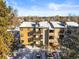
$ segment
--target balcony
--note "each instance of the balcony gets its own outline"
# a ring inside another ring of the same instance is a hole
[[[49,33],[49,36],[54,36],[54,33]]]
[[[32,38],[34,36],[29,36],[29,38]]]
[[[36,41],[36,44],[39,45],[40,45],[40,41]]]
[[[65,33],[59,33],[59,35],[65,35]]]
[[[59,33],[64,33],[64,30],[62,28]]]
[[[55,42],[54,44],[53,42],[53,46],[59,46],[59,43]]]
[[[40,34],[43,35],[43,32]]]
[[[64,33],[68,34],[71,34],[71,30],[68,30]]]
[[[40,40],[40,35],[33,35],[33,39],[36,40]]]
[[[43,35],[40,35],[40,39],[43,39]]]
[[[49,39],[54,39],[54,36],[49,36]]]
[[[49,43],[53,43],[55,41],[53,39],[49,39]]]
[[[63,39],[64,37],[64,35],[59,35],[59,39]]]
[[[28,38],[28,42],[32,42],[33,40],[33,38]]]
[[[29,33],[28,31],[28,36],[30,36],[34,34],[34,31],[30,31]]]
[[[39,35],[36,35],[36,38],[39,38]]]
[[[24,40],[21,40],[20,43],[24,43]]]
[[[37,32],[36,32],[32,35],[41,35],[41,33]]]
[[[50,33],[54,33],[54,30],[49,30]]]
[[[38,30],[40,29],[36,29],[36,32],[40,31]]]
[[[59,35],[64,35],[64,30],[60,30]]]

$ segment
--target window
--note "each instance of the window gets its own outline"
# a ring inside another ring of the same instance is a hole
[[[67,33],[70,34],[71,34],[71,30],[67,30]]]
[[[28,31],[28,36],[29,36],[33,35],[33,31],[29,32]]]
[[[60,33],[64,33],[64,30],[60,30]]]
[[[28,42],[32,42],[33,40],[33,38],[28,38]]]
[[[24,40],[21,40],[21,43],[24,43]]]
[[[50,46],[53,46],[53,43],[49,43]]]
[[[33,35],[34,39],[36,36],[37,35]]]
[[[63,39],[64,37],[64,35],[60,35],[60,37],[58,38]]]
[[[23,31],[23,28],[20,28],[21,31]]]
[[[54,30],[49,30],[49,32],[54,32]]]
[[[43,35],[40,35],[41,40],[43,37]]]
[[[39,27],[39,32],[41,30]]]
[[[49,36],[49,39],[54,39],[54,37],[53,36]]]

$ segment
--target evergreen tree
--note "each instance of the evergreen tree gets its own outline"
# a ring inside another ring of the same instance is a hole
[[[12,25],[11,24],[10,21],[14,16],[14,15],[13,11],[11,7],[6,5],[6,2],[4,0],[0,0],[0,59],[6,59],[6,55],[9,55],[10,51],[11,53],[11,48],[10,50],[13,39],[12,35],[9,33],[7,31],[8,26]]]

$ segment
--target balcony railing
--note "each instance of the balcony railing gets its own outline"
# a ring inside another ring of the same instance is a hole
[[[49,33],[49,36],[54,36],[54,33]]]
[[[30,36],[36,33],[35,31],[30,31],[29,33],[28,31],[28,36]]]
[[[33,38],[28,38],[28,42],[32,42],[33,40]]]
[[[49,43],[53,43],[55,41],[53,39],[49,39]]]

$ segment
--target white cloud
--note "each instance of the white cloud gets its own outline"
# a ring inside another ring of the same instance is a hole
[[[12,7],[13,9],[17,9],[18,5],[16,2],[16,0],[6,0],[6,4]]]
[[[29,9],[25,7],[21,7],[19,6],[17,7],[18,11],[18,16],[53,16],[57,15],[66,16],[71,13],[72,14],[74,14],[79,15],[78,13],[79,9],[79,6],[78,5],[74,5],[70,6],[72,5],[61,4],[57,4],[53,3],[55,4],[51,4],[49,5],[48,3],[48,8],[45,8],[37,6],[33,6]]]
[[[30,9],[30,10],[26,8],[19,8],[18,13],[19,16],[53,16],[57,15],[66,16],[71,13],[71,14],[75,14],[78,15],[78,10],[74,11],[76,10],[68,10],[70,11],[64,10],[52,10],[39,8],[37,9],[38,8]]]
[[[48,6],[49,9],[51,10],[60,11],[58,10],[63,10],[67,11],[72,10],[70,11],[78,9],[79,11],[79,5],[75,5],[67,4],[59,4],[53,3],[49,3]]]
[[[48,8],[54,10],[59,10],[60,5],[59,7],[59,5],[54,3],[50,3],[49,5],[48,3]]]
[[[18,16],[49,16],[60,15],[64,16],[70,14],[70,13],[73,14],[79,15],[78,13],[79,9],[79,5],[74,5],[69,3],[65,3],[61,4],[51,3],[47,4],[47,6],[46,7],[42,7],[34,5],[29,8],[22,6],[24,7],[22,7],[18,5],[17,6],[16,0],[11,0],[13,1],[9,0],[12,2],[7,2],[7,4],[11,3],[13,7],[14,8],[18,10]],[[36,0],[32,0],[30,1],[34,1]]]

